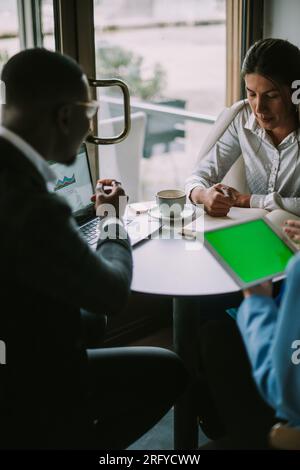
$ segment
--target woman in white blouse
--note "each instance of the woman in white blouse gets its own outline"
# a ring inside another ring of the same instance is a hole
[[[245,81],[248,101],[246,101],[222,135],[211,149],[198,164],[191,177],[187,180],[186,191],[193,203],[204,204],[207,213],[213,216],[225,216],[232,206],[262,208],[267,210],[284,209],[300,216],[300,138],[298,105],[293,103],[292,96],[295,91],[293,82],[300,79],[300,50],[288,41],[270,38],[259,41],[250,48],[245,58],[242,68],[242,77]],[[244,160],[247,184],[249,189],[249,194],[242,194],[235,189],[221,184],[222,179],[241,154]]]

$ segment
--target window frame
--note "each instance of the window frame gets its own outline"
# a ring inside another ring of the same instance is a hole
[[[68,55],[79,63],[89,78],[96,78],[95,48],[94,35],[94,7],[93,0],[58,0],[53,0],[55,33],[56,49],[60,52]],[[99,163],[98,146],[91,144],[87,144],[92,176],[94,184],[99,177]],[[92,130],[94,135],[97,135],[98,127],[96,116],[92,122]],[[91,88],[92,99],[96,99],[96,90]]]
[[[227,25],[226,32],[226,102],[227,106],[231,106],[235,102],[241,99],[245,98],[245,91],[243,82],[240,77],[241,66],[247,51],[252,44],[263,37],[264,5],[264,0],[226,0],[226,21]]]
[[[42,29],[41,8],[41,4],[40,0],[17,0],[17,4],[18,16],[20,31],[20,41],[21,49],[24,49],[34,47],[42,47],[43,43]]]

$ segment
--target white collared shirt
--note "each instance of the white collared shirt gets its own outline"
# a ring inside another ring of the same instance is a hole
[[[29,144],[22,138],[18,135],[6,128],[0,125],[0,136],[9,142],[17,148],[35,167],[45,180],[48,190],[53,189],[53,185],[56,179],[56,175],[55,174],[45,159]]]
[[[283,209],[300,216],[300,130],[292,132],[276,147],[267,132],[259,126],[249,105],[247,103],[233,120],[222,136],[204,158],[199,161],[192,175],[187,181],[186,189],[189,193],[195,187],[208,188],[222,180],[235,161],[242,155],[245,165],[246,179],[251,196],[250,207],[270,210]]]

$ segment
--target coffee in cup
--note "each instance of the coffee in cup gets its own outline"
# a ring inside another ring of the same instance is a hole
[[[166,190],[162,190],[156,193],[156,201],[159,208],[160,212],[163,217],[175,218],[180,217],[185,205],[186,201],[186,196],[184,191],[176,189],[170,189]]]

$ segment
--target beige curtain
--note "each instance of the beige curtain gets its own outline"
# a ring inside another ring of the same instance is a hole
[[[242,0],[227,0],[226,9],[227,26],[226,31],[226,61],[227,65],[226,70],[226,88],[227,92],[226,97],[226,105],[229,106],[240,99],[240,80],[241,58],[242,25]]]
[[[226,104],[229,106],[241,98],[241,84],[240,79],[241,61],[241,57],[243,26],[243,6],[245,9],[245,15],[246,21],[244,26],[245,30],[244,32],[245,42],[244,46],[246,51],[254,42],[263,37],[264,0],[236,0],[227,0],[226,5],[226,15],[227,21],[226,38],[227,64],[226,81],[227,89]]]

